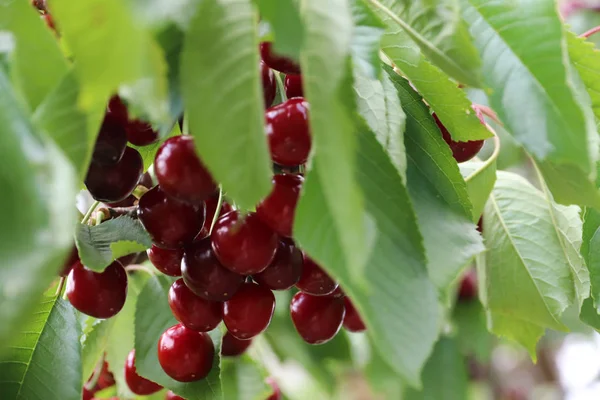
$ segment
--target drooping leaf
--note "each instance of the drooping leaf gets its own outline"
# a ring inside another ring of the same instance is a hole
[[[250,209],[269,193],[271,180],[270,163],[264,127],[264,110],[262,90],[260,82],[257,31],[251,0],[207,0],[200,4],[185,39],[181,64],[182,91],[185,101],[190,130],[195,139],[196,149],[216,180],[222,183],[224,189],[233,200],[243,208]]]
[[[581,308],[580,315],[580,320],[586,324],[594,328],[595,330],[600,332],[600,316],[594,304],[594,300],[590,297],[585,300]]]
[[[352,16],[354,23],[351,46],[352,59],[356,68],[366,77],[373,79],[379,78],[381,71],[381,63],[379,54],[381,38],[385,31],[386,26],[377,15],[368,6],[365,0],[351,0],[351,4]]]
[[[56,296],[44,296],[33,312],[28,314],[29,322],[10,340],[8,349],[0,356],[0,392],[3,398],[10,399],[45,400],[52,399],[81,400],[81,351],[79,339],[81,327],[77,319],[75,309],[66,301]]]
[[[369,383],[371,389],[375,395],[383,396],[394,399],[401,399],[405,389],[405,385],[402,380],[389,365],[380,355],[376,350],[375,346],[372,340],[370,340],[371,348],[370,357],[364,369],[365,376]]]
[[[595,209],[587,208],[583,216],[584,221],[583,228],[581,254],[584,258],[589,271],[591,288],[591,298],[593,299],[595,307],[599,310],[600,298],[600,212]]]
[[[91,226],[84,224],[79,224],[76,231],[76,244],[78,249],[81,262],[87,267],[96,271],[102,271],[116,259],[122,256],[143,251],[151,247],[152,243],[150,236],[138,220],[124,215],[95,226]]]
[[[265,380],[267,376],[266,371],[246,354],[239,357],[225,357],[221,358],[220,368],[221,372],[220,378],[223,391],[223,398],[230,400],[262,400],[268,398],[273,391],[271,387],[266,384]]]
[[[471,161],[459,164],[460,170],[465,180],[470,201],[472,205],[472,221],[477,222],[482,214],[486,203],[493,189],[496,179],[496,160],[492,158],[489,162]]]
[[[81,386],[85,383],[94,372],[104,354],[114,324],[115,318],[111,318],[103,320],[97,320],[93,318],[86,319],[86,325],[84,329],[84,334],[81,339],[82,345],[82,379]]]
[[[269,23],[274,37],[274,49],[276,53],[290,57],[297,60],[304,40],[304,28],[300,17],[299,2],[292,0],[254,0],[260,13],[261,17]]]
[[[479,362],[489,362],[493,348],[492,335],[487,331],[486,316],[486,311],[478,300],[471,301],[457,302],[453,311],[452,320],[456,330],[456,341],[462,354],[475,356]]]
[[[600,120],[600,51],[590,42],[585,39],[577,36],[571,32],[567,32],[567,41],[569,57],[584,83],[587,91],[591,99],[592,106],[596,118]]]

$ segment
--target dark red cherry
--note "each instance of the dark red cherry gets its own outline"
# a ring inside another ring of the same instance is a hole
[[[262,81],[263,93],[264,97],[265,107],[270,107],[274,100],[276,95],[276,85],[275,76],[273,72],[267,65],[264,61],[260,60],[260,65]]]
[[[261,221],[255,213],[250,213],[244,216],[239,211],[231,211],[219,219],[216,223],[211,237],[213,250],[221,263],[230,270],[241,275],[249,275],[256,274],[266,269],[274,257],[278,244],[278,237],[276,233]]]
[[[262,272],[253,276],[254,280],[261,285],[273,290],[287,290],[297,283],[302,273],[303,257],[301,252],[290,239],[281,239],[275,257],[269,266]]]
[[[154,130],[150,124],[141,120],[136,119],[136,120],[129,121],[126,127],[127,136],[127,140],[132,144],[138,146],[146,146],[153,143],[157,142],[159,138],[158,132]]]
[[[115,383],[114,375],[109,371],[108,367],[108,363],[104,360],[101,372],[96,385],[96,389],[101,390],[110,387],[111,387],[116,384]]]
[[[465,274],[462,279],[460,284],[458,296],[459,300],[464,301],[468,301],[474,299],[477,295],[478,287],[476,270],[470,268]]]
[[[209,235],[210,227],[212,223],[216,209],[218,201],[218,196],[214,196],[206,200],[206,217],[205,222],[197,238],[203,238]],[[229,204],[223,200],[221,210],[218,217],[220,217],[233,210],[233,207]]]
[[[114,262],[107,267],[104,271],[100,273],[92,271],[86,268],[78,261],[69,274],[67,280],[66,292],[70,302],[76,309],[85,314],[93,317],[102,319],[109,318],[117,314],[122,308],[125,302],[127,293],[127,274],[124,268],[119,262]]]
[[[123,156],[116,164],[108,165],[92,162],[89,167],[85,182],[86,187],[94,199],[104,202],[117,202],[125,199],[133,192],[137,185],[143,172],[143,159],[137,150],[127,147]]]
[[[469,160],[476,156],[479,151],[480,151],[484,144],[484,140],[480,140],[463,142],[459,142],[452,140],[451,136],[448,130],[441,122],[435,113],[432,115],[441,132],[444,139],[449,146],[452,151],[453,156],[458,163],[461,163]]]
[[[359,314],[353,304],[348,297],[344,297],[345,315],[343,321],[343,325],[345,329],[351,332],[362,332],[366,330],[366,327]]]
[[[225,302],[223,312],[223,320],[229,332],[238,339],[246,340],[254,337],[266,330],[271,320],[275,306],[275,298],[272,292],[267,288],[254,283],[247,282],[243,284],[232,298]]]
[[[141,395],[149,395],[157,392],[163,388],[159,385],[149,380],[138,375],[135,365],[135,350],[131,350],[128,356],[126,361],[124,374],[126,383],[129,388],[134,394]]]
[[[345,313],[344,300],[328,296],[313,296],[299,291],[292,299],[290,308],[292,320],[301,337],[309,344],[322,344],[332,339],[341,328]]]
[[[182,202],[170,197],[157,186],[147,192],[140,198],[138,206],[138,216],[141,222],[150,235],[157,246],[165,248],[179,248],[192,242],[204,224],[205,214],[205,209],[204,204],[194,205]]]
[[[336,298],[343,298],[346,296],[344,292],[340,286],[338,286],[333,292],[327,295],[328,296]]]
[[[136,201],[137,201],[136,197],[133,195],[129,195],[128,197],[122,200],[117,202],[113,202],[105,203],[108,207],[115,208],[126,207],[130,207],[134,206]]]
[[[121,99],[118,95],[115,95],[110,98],[107,108],[107,114],[118,121],[119,121],[123,124],[124,128],[128,121],[128,113],[127,106],[123,103]]]
[[[256,212],[262,222],[263,222],[280,235],[290,237],[292,236],[292,230],[295,212],[296,207],[304,180],[302,176],[291,174],[278,174],[273,177],[273,187],[271,192],[258,206]]]
[[[273,393],[265,400],[281,400],[282,398],[282,393],[276,381],[271,377],[270,377],[266,379],[266,383],[270,385],[273,389]]]
[[[212,330],[217,327],[222,320],[223,316],[223,303],[219,302],[210,301],[200,297],[195,294],[187,287],[182,278],[174,282],[169,291],[169,297],[168,299],[171,310],[176,319],[186,327],[190,329],[202,332],[207,332]]]
[[[244,277],[225,268],[217,259],[212,249],[210,238],[205,238],[195,242],[185,249],[183,260],[181,265],[183,278],[186,285],[197,295],[211,301],[225,301],[229,299],[233,296],[244,281]]]
[[[211,175],[197,155],[195,150],[193,137],[186,135],[172,137],[165,141],[159,149],[155,157],[154,170],[159,184],[164,191],[180,200],[195,204],[198,204],[207,199],[216,191],[217,187]]]
[[[252,339],[245,340],[241,340],[232,335],[230,332],[226,332],[222,339],[221,352],[221,356],[227,356],[234,357],[243,354],[252,343]]]
[[[199,332],[186,328],[182,325],[178,324],[165,331],[161,336],[158,342],[158,358],[161,366],[165,373],[175,380],[182,382],[190,382],[200,380],[206,377],[212,368],[214,356],[214,346],[210,337],[207,333]]]
[[[66,277],[69,273],[75,264],[79,259],[77,247],[73,245],[68,257],[64,263],[63,266],[62,270],[59,272],[59,276],[64,277]]]
[[[287,74],[300,74],[300,67],[297,62],[294,61],[289,58],[280,56],[273,52],[271,42],[262,42],[260,45],[260,51],[262,60],[271,68],[280,72]]]
[[[89,390],[84,386],[82,390],[82,400],[93,400],[94,392]]]
[[[185,400],[185,399],[181,397],[176,395],[176,394],[171,391],[168,391],[166,396],[165,400]]]
[[[292,98],[283,103],[269,108],[266,112],[266,131],[272,159],[276,163],[285,166],[295,166],[303,164],[307,161],[311,148],[311,139],[308,116],[309,106],[307,102],[302,98]]]
[[[314,260],[304,253],[303,271],[300,279],[296,285],[298,289],[306,293],[316,296],[328,295],[334,292],[339,285],[314,261]]]
[[[483,217],[482,215],[478,221],[476,230],[481,234],[483,234]]]
[[[124,123],[119,118],[107,113],[103,121],[95,143],[92,158],[93,162],[102,164],[111,165],[117,163],[122,157],[125,151],[127,143],[127,135]]]
[[[147,252],[148,257],[151,262],[159,271],[168,276],[177,277],[181,276],[181,263],[183,256],[183,249],[164,249],[153,245]]]
[[[288,74],[285,78],[284,85],[287,98],[300,97],[304,97],[302,83],[302,76],[299,74]]]

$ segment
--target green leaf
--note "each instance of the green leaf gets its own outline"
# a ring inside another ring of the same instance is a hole
[[[370,358],[364,369],[365,376],[373,392],[383,398],[398,399],[402,399],[405,386],[400,377],[391,369],[387,363],[379,354],[375,349],[375,345],[371,339],[370,341],[371,347]]]
[[[600,331],[600,316],[594,304],[594,300],[589,296],[584,302],[581,308],[579,317],[581,321],[592,327],[597,331]]]
[[[81,328],[74,309],[68,302],[57,297],[44,296],[33,313],[29,315],[29,322],[11,340],[8,348],[0,357],[0,392],[5,399],[46,400],[50,399],[81,400],[81,351],[79,339]]]
[[[0,31],[6,31],[11,32],[16,43],[16,47],[12,56],[13,67],[11,71],[13,80],[24,95],[31,110],[36,109],[46,96],[67,71],[67,62],[60,51],[56,38],[50,29],[48,29],[37,11],[27,1],[0,0],[0,8],[2,12],[0,16]]]
[[[259,73],[259,63],[256,21],[250,0],[206,0],[200,4],[185,38],[181,67],[182,89],[191,133],[194,137],[198,153],[217,181],[221,182],[225,191],[241,208],[250,209],[269,193],[271,186],[271,165],[264,128],[264,103]]]
[[[0,68],[0,172],[0,186],[4,189],[0,201],[0,208],[4,210],[0,230],[0,283],[0,343],[4,343],[19,326],[20,322],[28,315],[31,308],[57,275],[73,245],[73,231],[76,223],[73,200],[75,196],[75,174],[64,155],[51,142],[36,134],[27,117],[18,106],[19,102],[12,91],[4,72]]]
[[[81,340],[82,344],[82,368],[83,372],[81,385],[83,385],[93,373],[100,360],[101,360],[106,349],[110,334],[111,334],[115,319],[113,318],[102,320],[98,320],[90,317],[86,321],[86,326]],[[112,364],[110,369],[113,369]]]
[[[163,371],[158,360],[157,343],[163,332],[179,322],[172,315],[167,299],[168,291],[173,281],[165,276],[153,276],[148,281],[138,297],[135,315],[135,333],[136,367],[138,374],[171,390],[177,394],[189,400],[221,399],[222,395],[219,377],[220,372],[219,363],[221,333],[218,328],[209,333],[215,344],[215,360],[211,372],[204,380],[188,383],[184,383],[173,380]]]
[[[351,46],[351,50],[353,62],[356,68],[365,76],[372,79],[376,79],[380,76],[381,70],[381,63],[379,54],[381,37],[385,31],[386,26],[383,22],[368,6],[365,0],[351,0],[351,6],[352,16],[354,23]]]
[[[547,189],[541,192],[520,176],[505,172],[498,172],[498,179],[485,209],[483,224],[483,231],[487,248],[484,265],[480,264],[481,281],[486,289],[483,301],[488,311],[488,327],[493,332],[521,343],[535,356],[535,343],[546,327],[559,330],[566,329],[559,319],[564,310],[572,303],[580,304],[589,294],[589,278],[582,258],[578,253],[581,245],[582,225],[579,215],[579,208],[575,206],[566,207],[553,203]]]
[[[146,25],[151,26],[156,28],[161,27],[172,22],[179,27],[184,28],[188,26],[193,15],[199,3],[197,0],[178,0],[176,3],[171,0],[129,0],[125,2],[132,8],[133,14],[138,21],[142,22]]]
[[[368,0],[384,14],[391,31],[403,31],[418,45],[425,56],[446,73],[466,85],[480,87],[480,67],[481,61],[471,40],[467,27],[461,17],[458,1],[454,0],[442,0],[437,2],[426,0],[381,0],[381,2],[374,0]]]
[[[79,224],[76,233],[76,243],[82,264],[95,271],[102,271],[117,258],[130,254],[144,251],[152,246],[151,238],[138,220],[124,215],[107,221],[95,226],[91,226],[84,224]]]
[[[493,348],[492,335],[488,332],[486,322],[486,312],[479,301],[458,301],[455,306],[452,316],[452,320],[456,330],[456,341],[463,355],[474,355],[479,362],[485,363],[489,362]]]
[[[490,104],[508,129],[525,148],[539,160],[547,160],[561,164],[569,164],[581,170],[583,174],[591,174],[596,156],[592,148],[588,148],[588,136],[596,135],[573,89],[574,81],[567,64],[566,41],[563,28],[554,3],[542,1],[528,2],[489,2],[482,0],[469,0],[471,6],[465,6],[464,17],[470,25],[471,33],[482,57],[485,83],[490,90]]]
[[[469,198],[466,184],[453,157],[450,149],[442,137],[436,124],[420,97],[405,80],[396,75],[395,81],[407,119],[405,141],[408,157],[408,189],[416,212],[426,251],[429,276],[439,290],[443,292],[457,276],[462,268],[484,249],[481,237],[477,232],[472,220],[472,207]]]
[[[581,254],[584,258],[589,271],[591,287],[591,296],[597,309],[599,309],[600,299],[600,211],[593,209],[586,209],[583,219],[584,219],[582,241]]]
[[[299,8],[299,2],[294,0],[254,0],[257,6],[262,19],[268,21],[275,39],[274,44],[274,50],[278,53],[292,58],[298,60],[304,37],[304,28],[300,17]]]
[[[470,161],[459,164],[460,171],[465,179],[469,196],[472,206],[472,221],[477,222],[482,214],[486,203],[493,189],[496,179],[496,160],[493,159],[485,162],[475,161]]]
[[[467,370],[463,356],[460,353],[455,339],[447,337],[442,337],[437,343],[431,356],[424,368],[422,377],[423,383],[423,390],[419,392],[409,388],[404,398],[407,400],[424,400],[433,399],[456,400],[462,400],[467,398],[468,380]]]
[[[569,164],[560,164],[549,161],[537,161],[536,164],[543,176],[545,182],[552,193],[556,202],[563,204],[576,204],[598,208],[600,208],[600,191],[597,187],[592,176],[584,174],[579,167]]]
[[[592,108],[597,119],[600,119],[600,51],[595,48],[594,44],[588,41],[584,38],[579,37],[571,32],[567,32],[567,40],[569,56],[576,69],[585,85],[592,102]]]
[[[271,387],[266,384],[265,380],[267,376],[266,371],[261,367],[246,354],[239,357],[222,357],[220,366],[221,372],[220,378],[223,391],[223,398],[230,400],[263,400],[269,397],[273,390]]]

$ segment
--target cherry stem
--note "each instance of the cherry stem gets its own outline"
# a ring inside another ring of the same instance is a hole
[[[599,32],[600,32],[600,26],[597,26],[593,28],[580,35],[580,37],[584,38],[588,38],[593,35]]]
[[[61,277],[58,284],[57,289],[55,293],[55,296],[59,296],[61,293],[64,287],[66,280],[66,278],[65,277]]]
[[[134,190],[133,192],[133,196],[137,199],[139,200],[149,189],[142,185],[138,185]]]
[[[88,222],[96,208],[98,207],[100,203],[99,201],[95,201],[90,207],[84,216],[81,222],[82,224],[86,224]]]
[[[486,160],[482,164],[478,169],[465,178],[465,182],[467,183],[478,175],[487,168],[494,162],[496,161],[500,153],[501,144],[498,136],[495,131],[490,125],[486,124],[486,128],[495,136],[493,137],[494,143],[494,150],[491,156]]]
[[[211,222],[210,228],[209,231],[209,236],[211,235],[214,227],[221,211],[223,203],[223,191],[221,185],[219,188],[219,195],[216,208],[215,213]]]
[[[143,271],[147,273],[151,276],[153,276],[155,275],[153,271],[147,267],[146,266],[133,264],[134,265],[129,265],[124,269],[128,272],[133,271]]]
[[[96,386],[101,375],[101,373],[103,369],[104,360],[104,356],[102,356],[96,365],[92,376],[88,382],[84,385],[87,390],[92,391],[95,386]]]
[[[279,93],[280,93],[281,101],[282,103],[288,100],[287,96],[285,92],[285,87],[282,80],[281,75],[279,72],[275,72],[275,76],[278,89]]]
[[[503,124],[499,119],[497,115],[494,110],[487,106],[475,103],[474,104],[473,102],[472,107],[477,113],[480,113],[486,116],[487,116],[495,122],[500,125],[503,126]],[[485,124],[485,120],[481,122]]]

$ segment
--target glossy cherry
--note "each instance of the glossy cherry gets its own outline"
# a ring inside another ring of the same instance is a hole
[[[304,97],[303,91],[302,80],[302,75],[298,74],[289,74],[285,76],[284,86],[286,95],[288,98],[299,97]]]
[[[262,60],[271,68],[280,72],[287,74],[300,74],[300,67],[297,62],[294,61],[289,58],[280,56],[273,52],[271,42],[262,42],[260,45],[260,51]]]
[[[157,131],[153,130],[152,126],[148,123],[144,121],[136,119],[136,120],[129,121],[126,127],[127,139],[131,144],[138,146],[145,146],[149,145],[158,141],[159,135]]]
[[[360,316],[358,312],[351,301],[348,297],[344,297],[345,315],[343,321],[343,325],[345,329],[351,332],[362,332],[366,330],[366,327]]]
[[[156,154],[154,164],[154,170],[161,189],[170,195],[184,201],[194,204],[200,204],[211,196],[216,191],[217,187],[211,175],[197,155],[195,150],[193,137],[186,135],[171,137],[163,143]]]
[[[183,279],[179,279],[171,285],[168,299],[171,310],[176,319],[186,327],[190,329],[202,332],[207,332],[212,330],[217,327],[222,320],[223,316],[223,303],[207,300],[194,294],[185,284]]]
[[[465,274],[462,279],[460,285],[458,295],[459,300],[464,301],[469,301],[476,298],[478,290],[478,286],[476,270],[470,268]]]
[[[124,374],[126,383],[129,388],[134,394],[141,395],[149,395],[157,392],[161,390],[163,387],[147,379],[140,376],[137,372],[135,364],[135,350],[131,350],[127,358],[125,366]]]
[[[176,394],[171,391],[168,391],[166,396],[165,399],[166,400],[185,400],[185,399],[181,397],[176,395]]]
[[[182,382],[190,382],[200,380],[206,377],[212,368],[214,356],[214,346],[210,337],[207,333],[199,332],[189,329],[180,324],[178,324],[166,330],[161,336],[158,342],[158,356],[159,362],[165,373],[175,380]]]
[[[226,332],[222,339],[221,350],[221,355],[233,357],[238,356],[244,353],[252,343],[252,339],[245,340],[241,340],[232,335],[230,332]]]
[[[166,275],[174,277],[181,276],[181,263],[183,256],[183,249],[164,249],[153,245],[147,252],[148,257],[152,264],[161,272]]]
[[[271,320],[275,306],[275,297],[270,289],[254,283],[245,282],[231,299],[225,302],[223,312],[223,320],[229,332],[238,339],[246,340],[255,337],[267,328]]]
[[[480,151],[484,144],[484,140],[480,140],[463,142],[459,142],[452,140],[451,136],[448,130],[441,122],[434,112],[433,117],[441,132],[444,139],[449,146],[453,154],[453,156],[458,163],[461,163],[469,160],[476,156],[479,151]]]
[[[281,239],[274,259],[268,267],[261,273],[253,275],[253,279],[261,285],[273,290],[287,290],[297,283],[302,273],[303,259],[302,253],[294,244],[292,240],[288,239]]]
[[[274,72],[268,66],[265,62],[261,60],[260,64],[262,83],[265,107],[270,107],[274,100],[276,95],[276,82]]]
[[[116,164],[108,165],[92,162],[89,167],[85,182],[86,187],[94,199],[104,202],[116,202],[126,199],[135,189],[143,173],[143,159],[137,150],[127,147],[123,156]]]
[[[66,293],[70,302],[76,309],[85,314],[97,318],[109,318],[117,314],[122,308],[125,302],[127,293],[127,274],[122,265],[118,262],[113,262],[101,273],[95,272],[84,267],[81,262],[77,262],[69,274],[67,280]]]
[[[274,378],[270,377],[266,379],[266,383],[270,385],[273,389],[273,393],[265,400],[281,400],[282,398],[282,393],[277,383]]]
[[[103,121],[95,143],[92,160],[97,163],[110,165],[118,162],[124,154],[127,143],[127,135],[124,123],[119,118],[107,113]]]
[[[147,192],[140,198],[138,206],[138,217],[152,238],[155,245],[165,248],[179,248],[187,244],[191,243],[203,226],[205,218],[205,209],[204,204],[194,205],[182,202],[170,197],[157,186]]]
[[[205,222],[197,238],[203,238],[208,236],[210,229],[216,210],[218,202],[218,194],[217,196],[213,196],[206,200],[206,217]],[[223,200],[219,216],[220,217],[233,210],[233,207],[229,204]]]
[[[291,174],[279,174],[274,176],[272,180],[273,186],[271,193],[258,205],[256,212],[260,219],[273,230],[282,236],[291,237],[296,206],[299,198],[304,179],[302,176]]]
[[[313,296],[299,291],[292,299],[290,307],[291,317],[295,327],[302,338],[309,344],[322,344],[332,339],[341,328],[345,313],[344,303],[343,299],[326,296]]]
[[[308,255],[304,254],[303,270],[300,279],[296,284],[296,287],[303,292],[316,296],[328,295],[334,292],[338,286],[338,284],[313,260]]]
[[[66,259],[60,272],[59,271],[59,276],[64,277],[66,277],[69,273],[75,264],[79,259],[77,247],[73,245],[67,259]]]
[[[340,286],[338,286],[333,292],[327,295],[328,296],[336,298],[342,298],[346,297],[345,293],[344,292]]]
[[[267,110],[265,115],[266,121],[266,131],[272,159],[276,163],[285,166],[295,166],[303,164],[307,161],[311,147],[311,139],[308,114],[309,110],[309,104],[302,98],[292,98],[283,103],[272,107]]]
[[[94,395],[94,391],[91,391],[84,386],[82,390],[82,400],[92,400]]]
[[[113,118],[120,122],[125,126],[128,121],[128,111],[126,106],[118,95],[115,95],[111,97],[107,106],[107,115],[109,115]]]
[[[217,259],[212,249],[210,238],[205,238],[195,242],[186,248],[181,266],[182,270],[182,274],[185,284],[197,295],[211,301],[225,301],[231,298],[237,291],[244,281],[244,277],[225,268]]]

